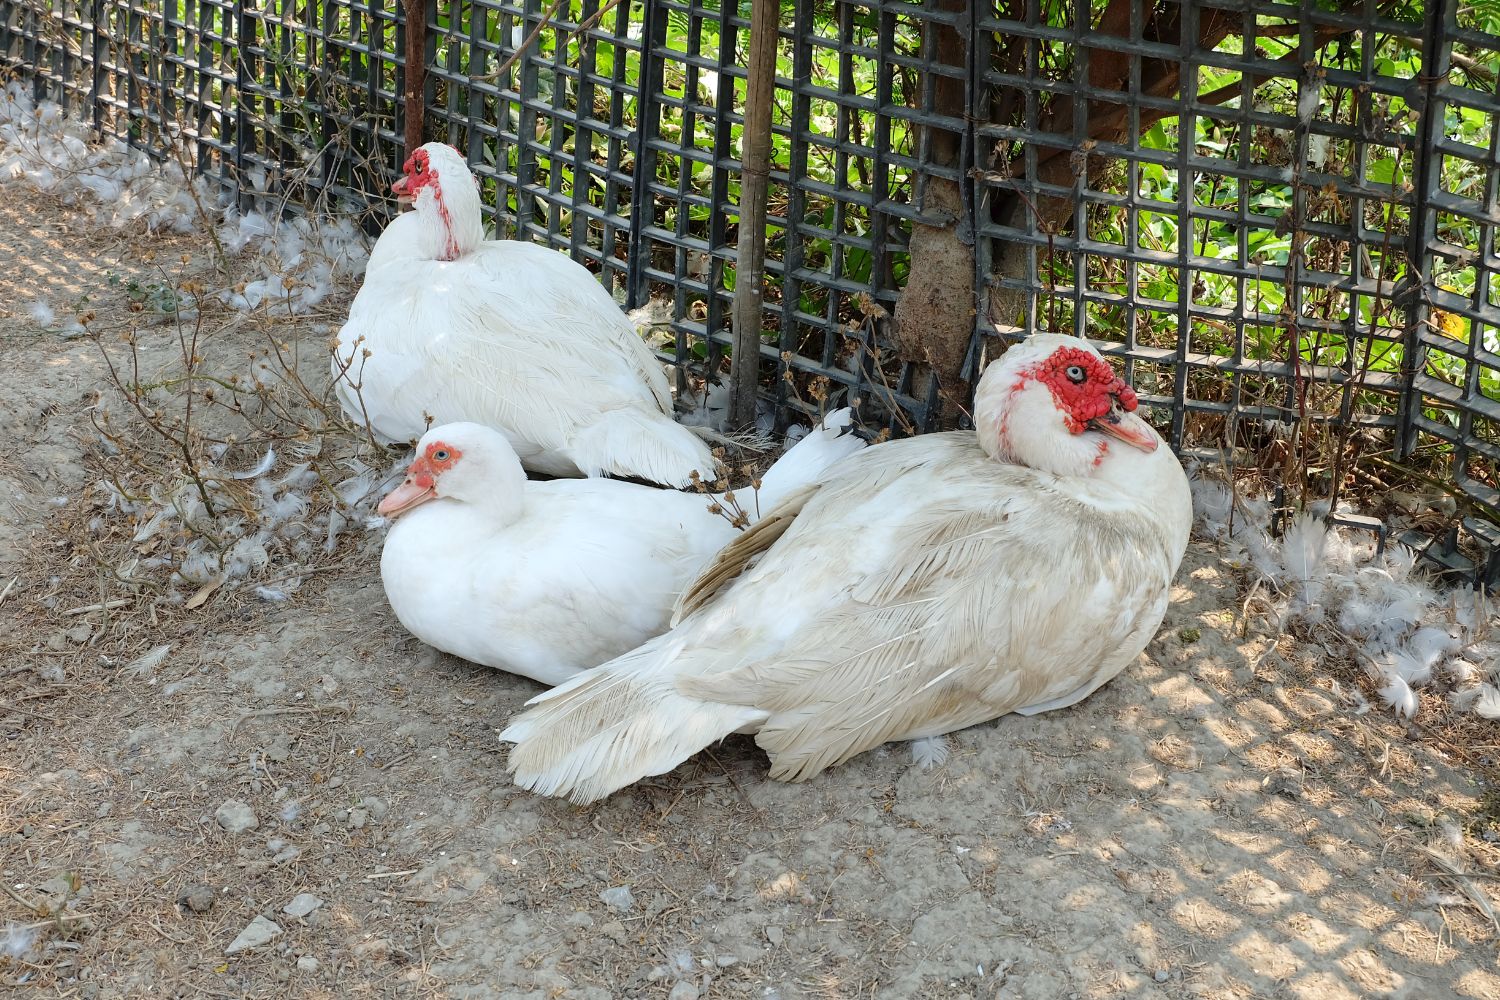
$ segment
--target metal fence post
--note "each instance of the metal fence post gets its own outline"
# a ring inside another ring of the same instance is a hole
[[[255,18],[245,10],[245,0],[235,0],[233,11],[233,43],[236,55],[235,72],[236,76],[234,114],[234,157],[235,181],[239,194],[238,201],[242,210],[247,210],[253,202],[253,197],[244,191],[246,150],[255,140],[253,124],[250,120],[252,98],[248,93],[249,83],[255,78],[255,70],[251,63],[251,51],[255,38]]]
[[[1418,436],[1416,422],[1423,406],[1422,391],[1416,378],[1425,366],[1426,351],[1421,338],[1422,328],[1429,318],[1425,292],[1431,280],[1429,245],[1437,232],[1430,198],[1440,183],[1441,156],[1431,151],[1445,132],[1445,103],[1437,92],[1450,70],[1448,24],[1458,0],[1431,0],[1425,14],[1422,75],[1413,82],[1412,101],[1421,101],[1418,154],[1415,158],[1414,201],[1409,221],[1408,270],[1403,291],[1397,298],[1403,302],[1406,322],[1403,336],[1401,393],[1398,408],[1396,459],[1403,462],[1416,447]]]
[[[752,0],[744,129],[742,137],[742,161],[737,263],[732,313],[733,351],[731,362],[731,427],[746,427],[754,422],[759,370],[772,118],[779,22],[778,0]]]
[[[91,9],[91,42],[92,62],[90,68],[91,81],[90,100],[93,128],[97,132],[102,130],[104,106],[102,96],[104,73],[104,55],[107,37],[100,24],[106,18],[105,5],[106,0],[92,0]]]
[[[653,202],[649,187],[655,175],[656,153],[653,143],[659,132],[661,112],[659,98],[663,77],[663,62],[655,53],[655,48],[664,42],[667,17],[654,0],[646,0],[643,4],[637,126],[634,139],[634,182],[631,197],[629,251],[626,308],[637,308],[649,300],[648,272],[650,250],[645,231],[652,221]]]

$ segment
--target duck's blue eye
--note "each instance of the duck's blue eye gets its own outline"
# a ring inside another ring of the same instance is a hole
[[[1069,380],[1076,384],[1082,384],[1086,379],[1086,374],[1083,368],[1078,365],[1071,365],[1066,368],[1065,373]]]

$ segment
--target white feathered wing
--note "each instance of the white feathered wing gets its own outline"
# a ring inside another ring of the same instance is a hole
[[[375,258],[338,339],[333,366],[339,398],[346,412],[386,441],[416,440],[432,425],[470,420],[503,430],[527,469],[554,475],[629,475],[681,488],[695,470],[709,479],[715,465],[706,443],[672,419],[671,395],[663,368],[604,289],[582,267],[560,253],[535,244],[493,240],[454,261]]]

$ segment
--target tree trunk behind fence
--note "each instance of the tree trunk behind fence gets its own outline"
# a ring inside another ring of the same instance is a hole
[[[733,350],[731,362],[731,427],[738,429],[753,425],[756,413],[761,339],[767,207],[779,9],[778,0],[753,0],[743,143],[736,278],[732,311]]]
[[[425,113],[425,72],[426,0],[404,0],[405,21],[404,122],[405,155],[409,156],[422,144]]]
[[[969,392],[961,372],[975,328],[975,257],[968,211],[961,183],[927,174],[920,189],[922,222],[914,223],[910,243],[910,273],[894,313],[897,342],[903,359],[915,366],[913,392],[920,397],[929,390],[928,381],[935,378],[940,396],[939,425],[952,427]],[[934,112],[961,121],[970,115],[964,79],[939,76],[934,85]],[[949,67],[965,68],[968,60],[968,34],[944,25],[935,29],[933,61]],[[936,166],[961,167],[963,135],[931,125],[925,127],[930,161]],[[963,14],[970,7],[966,0],[941,0],[939,9]]]

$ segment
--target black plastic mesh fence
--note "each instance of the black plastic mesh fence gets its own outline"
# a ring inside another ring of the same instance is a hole
[[[1003,0],[999,3],[799,0],[782,5],[774,115],[761,383],[776,418],[852,395],[900,433],[962,421],[974,373],[1003,340],[1050,328],[1108,342],[1181,447],[1271,469],[1294,458],[1330,485],[1356,464],[1371,489],[1413,476],[1451,484],[1459,506],[1432,553],[1459,566],[1458,543],[1493,551],[1500,510],[1500,292],[1498,285],[1500,2],[1356,0]],[[425,137],[453,142],[480,173],[499,234],[554,244],[599,272],[628,307],[664,299],[684,384],[723,373],[734,289],[750,4],[683,0],[427,0]],[[172,140],[232,189],[263,188],[297,203],[390,208],[380,195],[404,155],[405,13],[395,0],[0,0],[0,55],[37,89],[108,133],[157,151]]]

